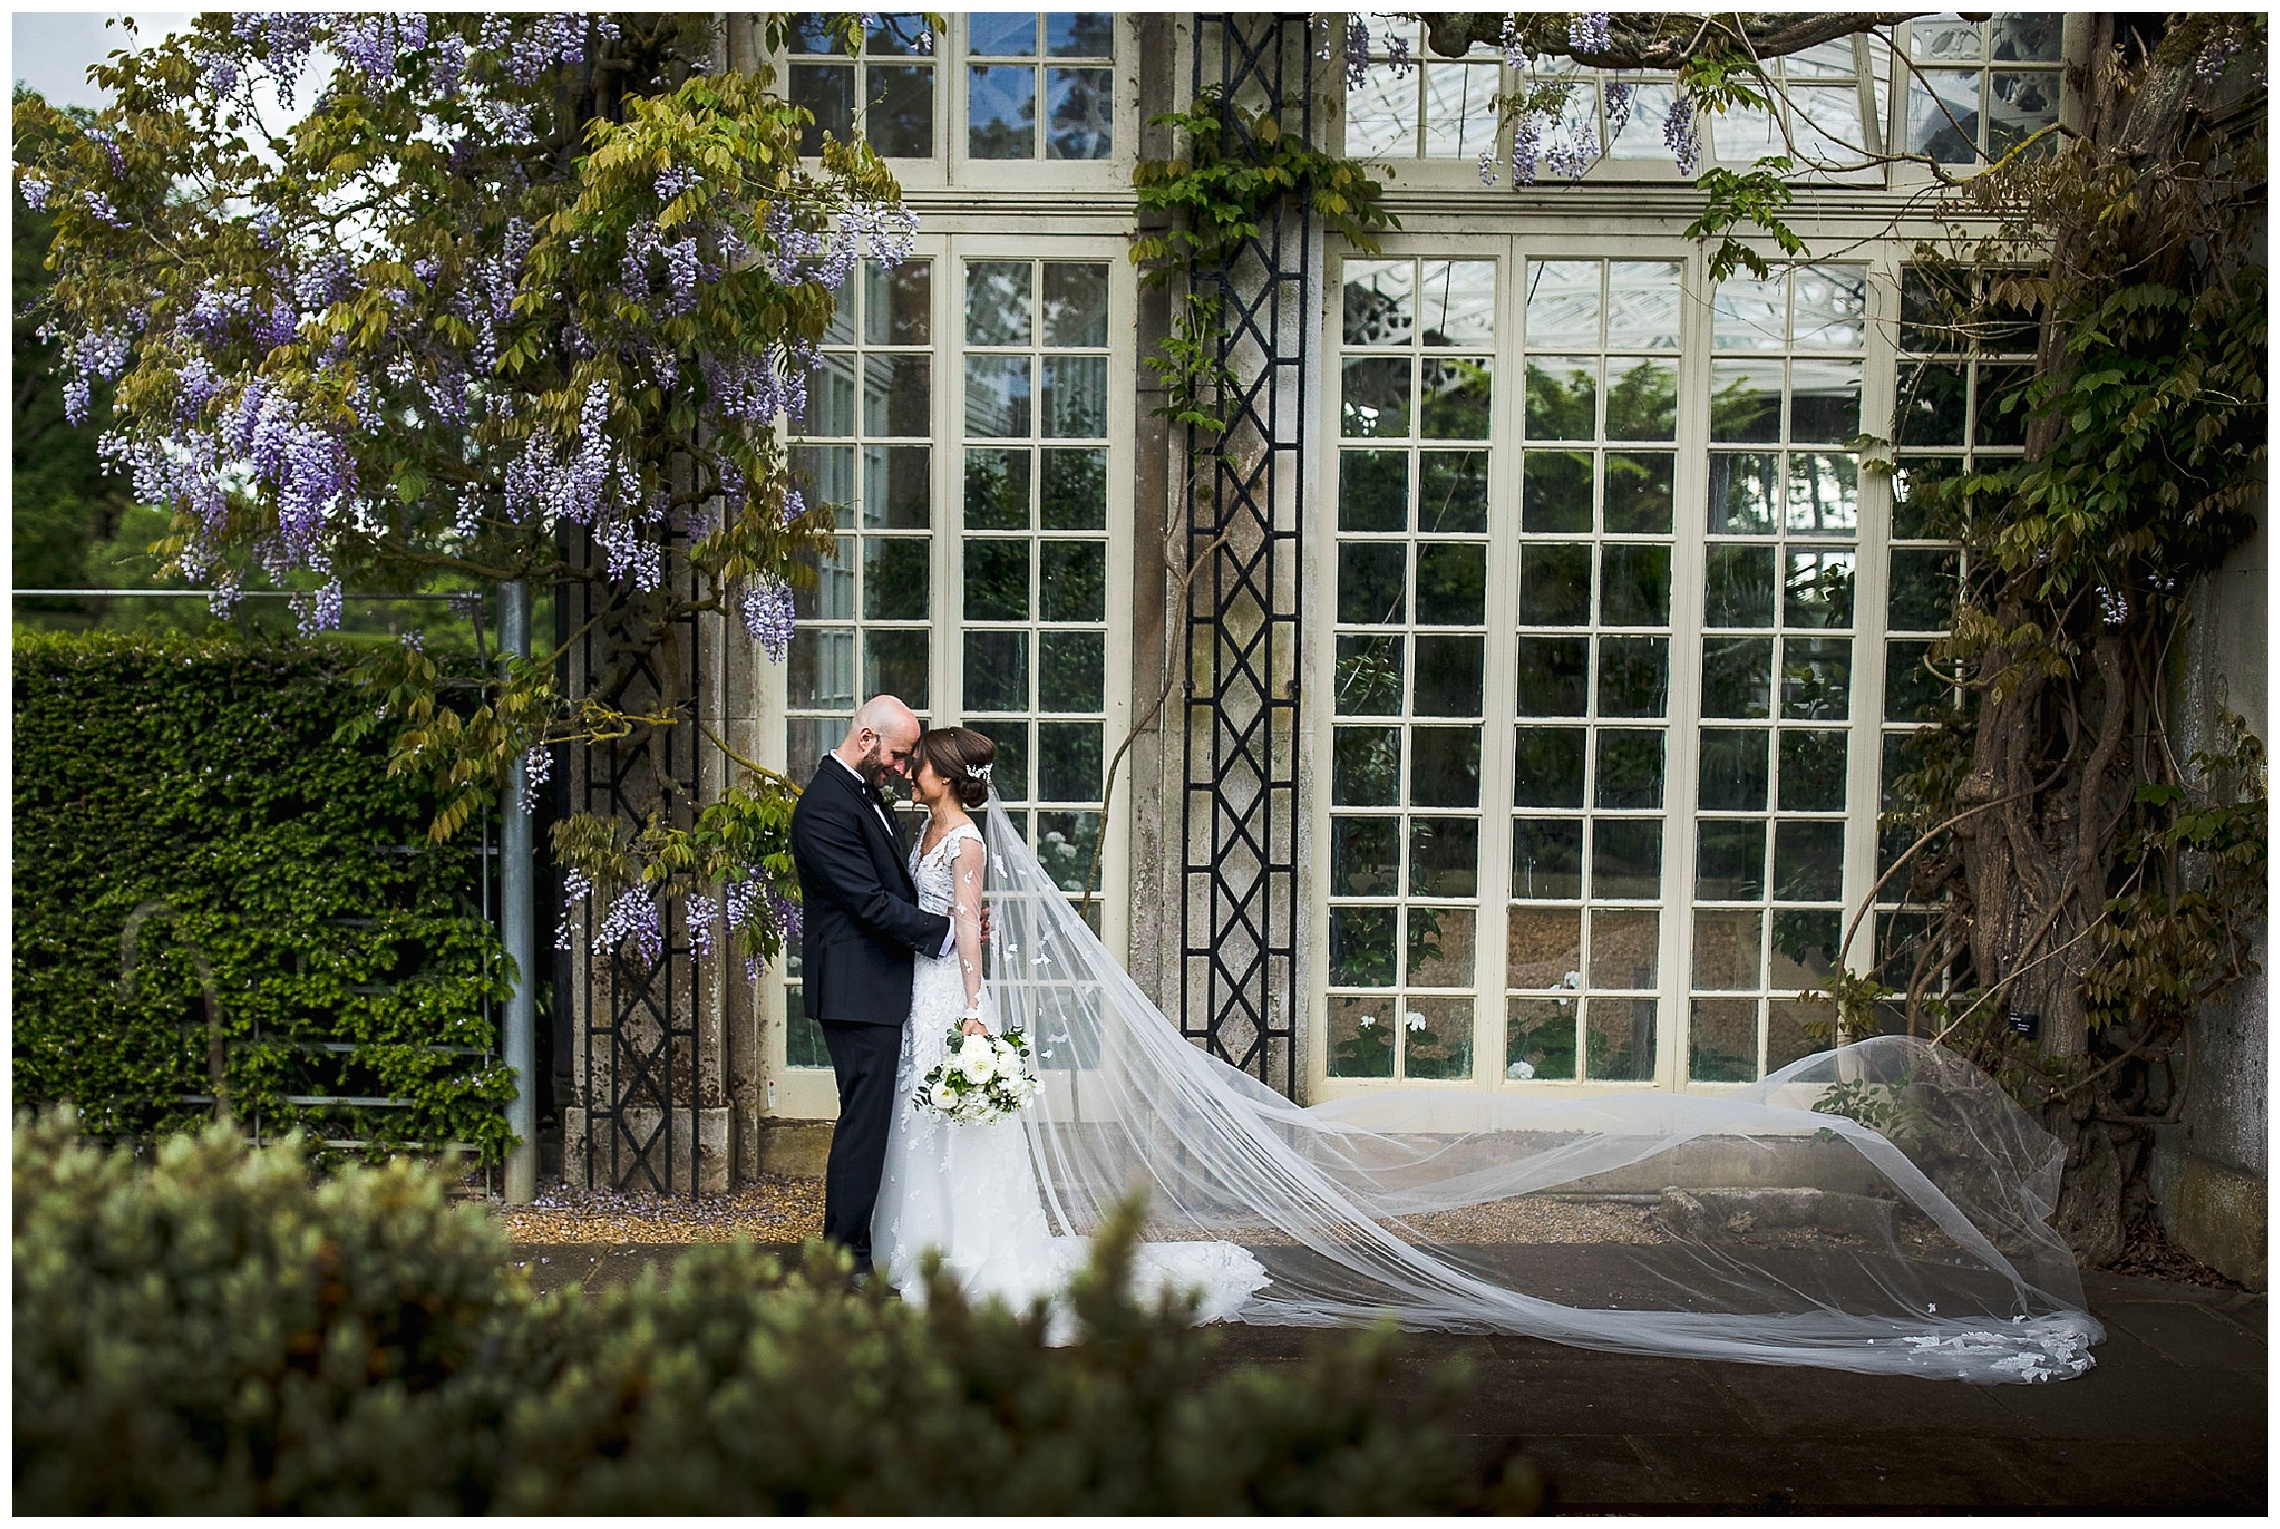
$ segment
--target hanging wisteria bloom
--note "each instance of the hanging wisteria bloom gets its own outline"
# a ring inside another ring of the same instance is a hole
[[[795,605],[792,589],[780,580],[761,579],[746,587],[740,603],[740,613],[745,629],[772,662],[783,663],[796,630]]]
[[[663,957],[664,941],[656,899],[647,889],[633,886],[621,892],[612,902],[591,946],[595,955],[604,956],[614,953],[627,941],[631,940],[639,957],[645,964],[653,966]]]
[[[1570,20],[1568,38],[1571,49],[1578,53],[1603,54],[1611,48],[1612,42],[1610,27],[1611,13],[1581,13]]]

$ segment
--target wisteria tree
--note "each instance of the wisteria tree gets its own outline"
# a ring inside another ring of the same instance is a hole
[[[857,261],[901,259],[912,231],[893,178],[865,145],[832,143],[806,167],[798,148],[805,117],[759,76],[715,68],[711,17],[680,14],[203,14],[187,29],[95,69],[115,103],[85,126],[31,98],[17,105],[18,195],[55,219],[54,286],[41,317],[65,359],[69,410],[83,418],[91,388],[112,383],[115,412],[102,449],[142,501],[171,510],[170,571],[211,585],[219,609],[259,583],[291,589],[305,634],[338,626],[343,590],[408,591],[447,573],[561,589],[586,582],[614,612],[608,668],[636,664],[694,610],[736,619],[779,662],[790,638],[796,557],[829,536],[830,509],[802,502],[778,432],[800,421],[812,352]],[[707,953],[720,930],[748,960],[768,958],[797,919],[788,849],[789,783],[734,754],[738,784],[648,825],[573,817],[555,831],[575,898],[596,893],[609,910],[597,943],[657,955],[663,903],[685,897],[693,943]],[[566,695],[546,664],[510,664],[495,685],[446,683],[413,639],[374,663],[375,725],[395,727],[391,769],[431,776],[442,791],[432,834],[447,839],[502,788],[515,757],[544,779],[547,745],[693,729],[727,752],[685,696],[664,695],[637,716],[614,710],[606,671]]]

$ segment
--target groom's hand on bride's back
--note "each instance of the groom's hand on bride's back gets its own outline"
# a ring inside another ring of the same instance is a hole
[[[991,939],[992,925],[991,910],[985,902],[980,911],[979,918],[980,937],[983,944],[987,945]]]

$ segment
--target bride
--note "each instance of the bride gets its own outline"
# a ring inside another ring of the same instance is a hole
[[[1610,1350],[1995,1381],[2061,1380],[2087,1371],[2103,1331],[2086,1310],[2076,1261],[2051,1226],[2063,1150],[1983,1073],[1930,1042],[1883,1035],[1803,1058],[1744,1088],[1678,1091],[1616,1087],[1600,1093],[1392,1084],[1303,1108],[1188,1041],[1109,955],[988,788],[996,749],[975,731],[943,727],[919,739],[914,782],[931,815],[912,862],[923,905],[954,919],[954,952],[918,963],[873,1234],[874,1253],[908,1295],[921,1254],[935,1248],[966,1293],[1023,1306],[1062,1291],[1092,1232],[1136,1190],[1150,1213],[1135,1280],[1200,1291],[1199,1318],[1290,1325],[1361,1325],[1390,1317],[1409,1328],[1522,1334]],[[1038,1096],[1012,1120],[958,1125],[917,1107],[916,1090],[956,1029],[1024,1032],[1039,1076]],[[1225,964],[1263,956],[1233,930],[1214,953]]]
[[[986,882],[986,840],[969,815],[988,802],[996,747],[985,735],[965,728],[942,728],[922,735],[913,760],[913,788],[930,815],[912,855],[912,877],[924,911],[952,917],[955,947],[946,958],[917,962],[909,1023],[904,1027],[881,1190],[873,1222],[873,1256],[910,1299],[924,1293],[916,1274],[922,1254],[933,1248],[969,1299],[999,1296],[1018,1311],[1038,1296],[1055,1297],[1089,1253],[1084,1237],[1051,1231],[1022,1120],[959,1124],[918,1107],[918,1084],[944,1059],[952,1031],[982,1035],[999,1029],[986,985],[979,918]],[[1136,1259],[1136,1275],[1152,1285],[1201,1290],[1200,1319],[1231,1318],[1268,1278],[1255,1259],[1232,1243],[1206,1242],[1144,1245]]]

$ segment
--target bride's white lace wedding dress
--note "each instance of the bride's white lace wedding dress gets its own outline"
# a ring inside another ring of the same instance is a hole
[[[946,1039],[968,1007],[965,963],[981,961],[978,920],[982,888],[982,835],[970,824],[959,824],[924,854],[914,845],[911,868],[922,908],[954,917],[959,937],[950,957],[917,960],[910,1018],[904,1032],[883,1180],[872,1226],[876,1262],[908,1298],[924,1298],[918,1271],[924,1251],[935,1248],[969,1299],[1001,1298],[1020,1311],[1038,1296],[1058,1296],[1089,1253],[1086,1238],[1052,1231],[1025,1123],[1017,1117],[988,1124],[955,1123],[914,1104],[919,1083],[944,1057]],[[1201,1290],[1200,1320],[1232,1318],[1269,1278],[1256,1259],[1236,1244],[1216,1240],[1142,1245],[1134,1271],[1144,1297],[1166,1286]],[[980,1005],[985,1024],[1000,1029],[997,1007],[984,986]],[[1055,1324],[1055,1337],[1068,1336],[1066,1317]],[[959,857],[962,842],[974,847]]]

